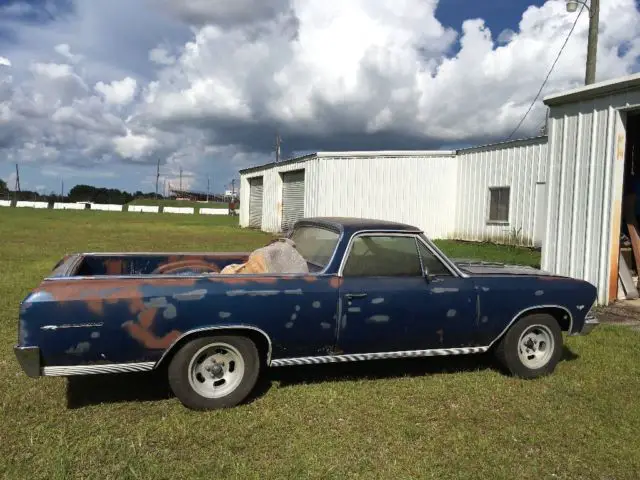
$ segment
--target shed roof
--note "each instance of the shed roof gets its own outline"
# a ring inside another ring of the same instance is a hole
[[[580,87],[544,97],[543,102],[547,105],[551,106],[582,101],[628,91],[640,89],[640,72],[636,74],[625,76]]]

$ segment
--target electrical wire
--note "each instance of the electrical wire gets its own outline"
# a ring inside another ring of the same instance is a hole
[[[510,140],[513,136],[519,129],[535,104],[539,97],[551,74],[554,68],[570,38],[585,7],[584,3],[581,9],[576,18],[568,34],[551,67],[537,93],[535,97],[531,103],[528,109],[516,127],[511,133],[507,139]]]

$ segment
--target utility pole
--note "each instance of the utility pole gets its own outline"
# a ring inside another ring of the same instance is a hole
[[[158,195],[159,182],[160,170],[160,159],[158,159],[157,164],[156,183],[155,197],[157,201]]]
[[[599,0],[591,0],[591,4],[589,12],[589,27],[587,53],[585,80],[586,85],[591,84],[595,82],[596,70],[597,49],[599,20]]]
[[[167,184],[166,177],[163,181],[163,194],[166,199],[167,196]]]
[[[182,191],[182,167],[180,167],[179,180],[179,189],[181,193]]]
[[[206,201],[209,202],[210,183],[210,178],[211,177],[207,176],[207,192]]]
[[[64,196],[64,181],[62,178],[61,183],[61,192],[60,196],[61,201],[63,200]]]
[[[280,149],[282,141],[280,140],[282,140],[279,134],[280,133],[276,133],[275,152],[276,158],[275,162],[278,163],[280,159]]]
[[[21,189],[20,185],[19,168],[17,162],[16,165],[16,178],[14,190],[19,193]]]
[[[566,10],[571,13],[576,11],[579,3],[580,4],[589,11],[589,23],[585,79],[585,86],[595,82],[596,70],[597,50],[599,19],[599,6],[600,0],[590,0],[590,6],[580,0],[566,0]]]

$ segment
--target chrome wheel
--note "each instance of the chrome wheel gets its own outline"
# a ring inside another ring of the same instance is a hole
[[[214,342],[201,348],[192,356],[188,367],[189,383],[195,392],[205,398],[219,398],[227,396],[235,390],[242,381],[245,371],[245,365],[243,357],[235,347],[223,342]]]
[[[534,370],[543,367],[549,362],[553,355],[555,346],[553,334],[548,326],[538,324],[527,327],[520,336],[518,342],[518,352],[519,358],[523,365],[528,368]]]

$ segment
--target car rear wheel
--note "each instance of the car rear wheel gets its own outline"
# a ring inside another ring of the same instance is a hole
[[[176,396],[186,407],[197,410],[205,410],[232,407],[245,400],[256,384],[260,368],[259,352],[254,343],[248,338],[231,336],[209,336],[195,339],[187,343],[178,351],[169,364],[168,373],[170,387]]]
[[[562,355],[563,342],[561,329],[556,320],[548,314],[532,314],[517,321],[505,334],[499,342],[496,351],[496,356],[502,365],[513,375],[523,378],[530,379],[547,375],[553,372]]]

